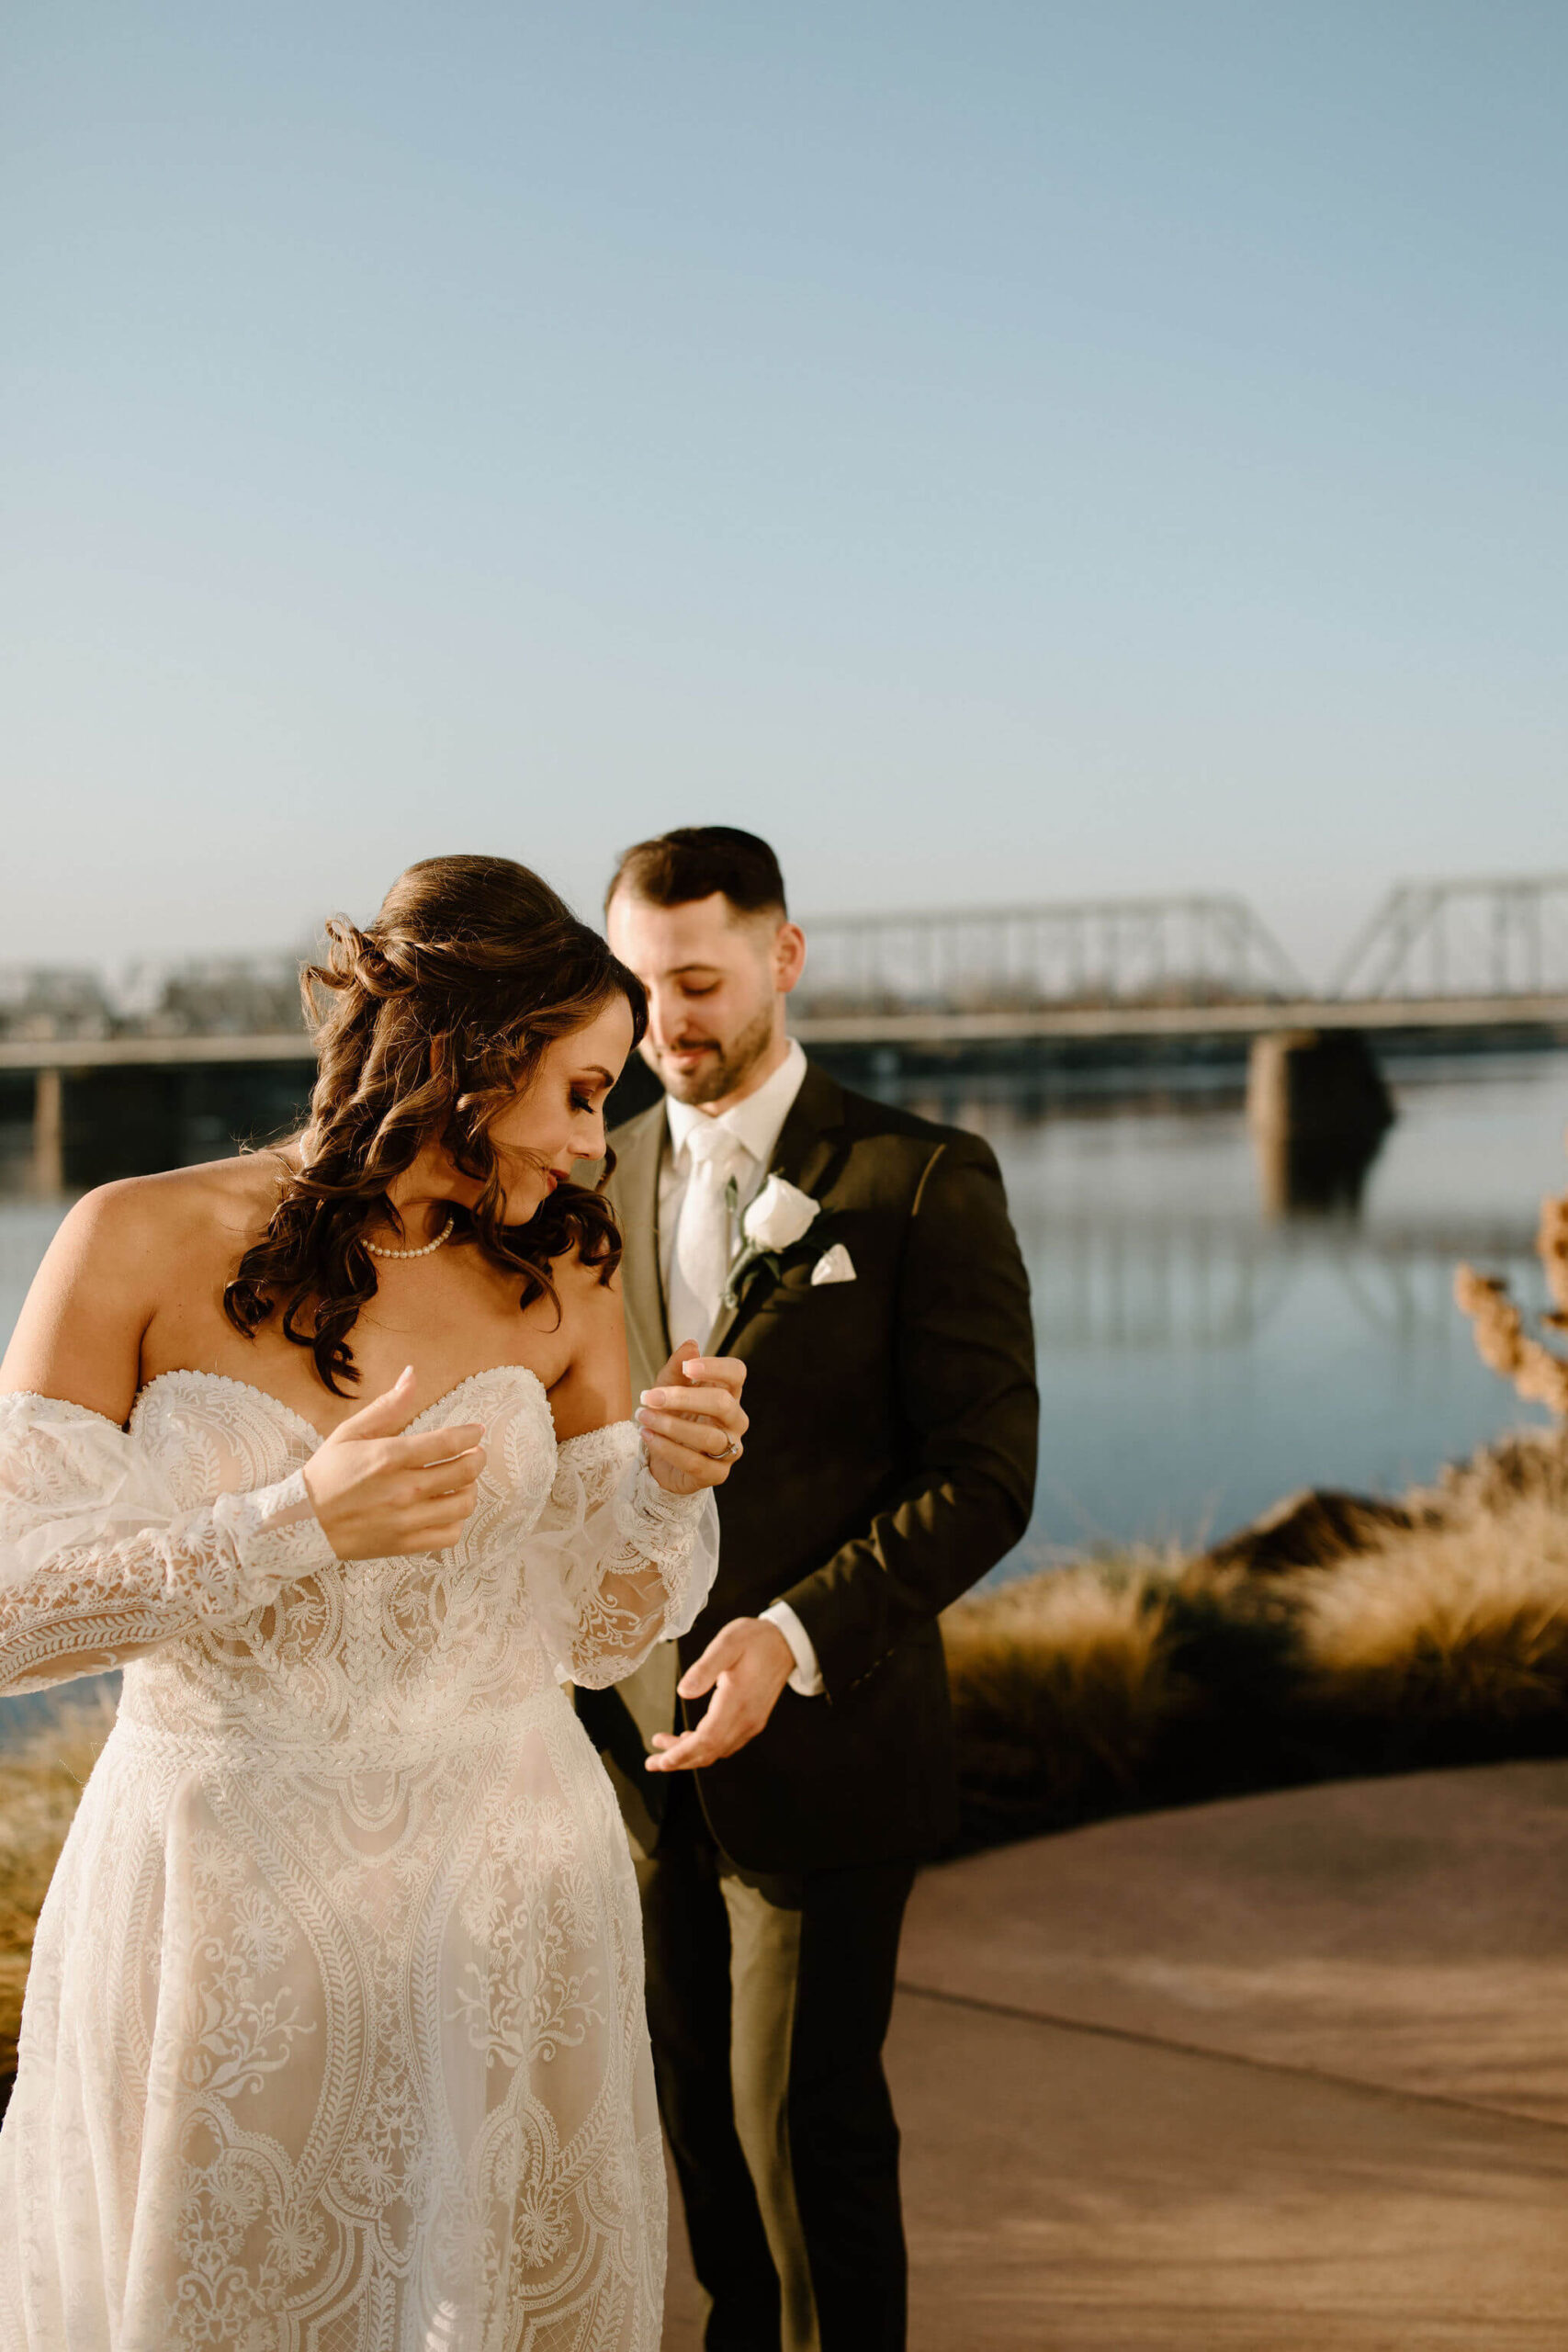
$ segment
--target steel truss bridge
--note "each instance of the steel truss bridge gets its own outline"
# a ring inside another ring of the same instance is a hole
[[[807,1044],[938,1046],[1036,1038],[1127,1039],[1248,1037],[1296,1028],[1393,1031],[1568,1026],[1568,873],[1401,884],[1387,896],[1327,986],[1313,988],[1245,899],[1196,894],[818,918],[808,924],[809,968],[794,1001],[795,1027]],[[209,958],[140,967],[117,996],[90,970],[0,968],[0,1072],[309,1061],[311,1049],[299,1011],[296,957]]]
[[[1568,874],[1400,885],[1388,895],[1326,988],[1314,989],[1249,904],[1239,897],[1198,895],[829,918],[808,925],[809,965],[796,1000],[799,1033],[809,1042],[957,1043],[1012,1037],[1097,1038],[1252,1036],[1293,1027],[1386,1030],[1528,1025],[1568,1023]]]

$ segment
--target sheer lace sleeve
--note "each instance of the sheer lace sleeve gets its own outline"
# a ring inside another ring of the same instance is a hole
[[[713,1493],[674,1497],[660,1487],[645,1462],[637,1428],[630,1421],[610,1424],[561,1444],[555,1480],[540,1519],[525,1541],[525,1582],[531,1609],[559,1679],[599,1689],[633,1672],[658,1641],[687,1631],[705,1602],[718,1563],[718,1521]]]
[[[0,1394],[0,1691],[15,1692],[99,1671],[187,1634],[198,1623],[234,1625],[275,1597],[284,1582],[316,1572],[336,1557],[314,1516],[300,1471],[265,1489],[220,1497],[208,1509],[180,1510],[144,1449],[121,1429],[85,1408],[39,1395]]]

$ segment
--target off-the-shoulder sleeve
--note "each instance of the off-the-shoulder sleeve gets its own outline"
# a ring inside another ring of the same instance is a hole
[[[687,1631],[704,1606],[718,1564],[718,1521],[713,1493],[672,1496],[659,1486],[647,1464],[637,1426],[630,1421],[611,1424],[562,1443],[555,1480],[540,1519],[525,1541],[525,1575],[529,1603],[558,1677],[587,1687],[602,1688],[633,1672],[658,1641]]]
[[[200,1623],[231,1627],[271,1600],[285,1583],[320,1570],[335,1557],[313,1513],[300,1471],[265,1488],[220,1497],[209,1508],[181,1510],[145,1450],[123,1430],[84,1407],[31,1394],[0,1394],[0,1691],[20,1691],[96,1672],[186,1634]]]

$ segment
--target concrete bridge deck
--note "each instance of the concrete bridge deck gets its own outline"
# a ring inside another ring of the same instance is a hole
[[[933,1009],[804,1015],[792,1024],[805,1046],[953,1046],[1042,1040],[1123,1041],[1235,1038],[1241,1041],[1296,1030],[1372,1032],[1466,1031],[1568,1028],[1568,990],[1537,994],[1348,999],[1309,997],[1193,1003],[1064,1004],[970,1011]],[[0,1071],[63,1073],[118,1068],[211,1067],[314,1061],[312,1043],[302,1032],[249,1035],[212,1034],[44,1038],[0,1037]]]

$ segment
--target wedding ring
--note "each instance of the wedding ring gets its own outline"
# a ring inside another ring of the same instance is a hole
[[[731,1439],[722,1453],[717,1457],[721,1460],[732,1460],[739,1456],[743,1449],[739,1439]]]

